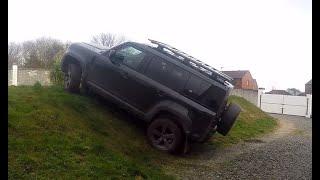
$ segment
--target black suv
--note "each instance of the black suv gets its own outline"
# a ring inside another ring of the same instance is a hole
[[[84,43],[75,43],[70,46],[64,56],[61,63],[62,70],[65,74],[65,89],[71,92],[80,92],[80,89],[98,94],[120,105],[136,115],[141,119],[148,123],[147,138],[151,145],[160,150],[168,152],[176,152],[180,150],[186,149],[188,142],[204,142],[216,131],[224,135],[228,133],[240,112],[239,106],[235,104],[231,104],[227,105],[227,99],[234,86],[230,83],[232,79],[214,68],[187,54],[166,44],[154,40],[150,40],[150,45],[133,42],[126,42],[117,46],[107,49]]]

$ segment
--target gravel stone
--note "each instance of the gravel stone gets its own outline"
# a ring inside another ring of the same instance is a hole
[[[179,176],[183,179],[312,179],[312,119],[296,116],[270,114],[275,118],[279,119],[280,127],[276,132],[269,134],[256,140],[242,143],[223,149],[202,148],[200,151],[190,155],[190,157],[184,162],[188,162],[188,166],[181,170]]]

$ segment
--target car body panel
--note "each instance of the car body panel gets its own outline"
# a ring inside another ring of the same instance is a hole
[[[182,126],[184,133],[189,135],[196,141],[201,141],[208,133],[219,121],[221,112],[225,109],[227,99],[233,87],[229,82],[222,83],[215,80],[211,79],[186,65],[175,60],[171,57],[161,53],[149,46],[143,44],[132,42],[127,42],[109,49],[105,49],[83,43],[74,43],[69,47],[62,60],[62,71],[65,72],[65,65],[70,61],[75,61],[82,67],[82,79],[97,93],[109,99],[127,109],[137,115],[142,119],[149,122],[160,112],[167,112],[177,117],[178,123]],[[191,99],[183,91],[179,92],[168,87],[160,83],[145,75],[146,70],[149,66],[151,61],[155,61],[155,56],[182,68],[188,73],[188,80],[191,75],[195,75],[210,85],[207,90],[211,89],[206,96],[219,91],[220,100],[216,106],[215,110]],[[122,63],[115,63],[110,60],[109,53],[112,49],[116,51],[129,46],[131,46],[146,53],[146,55],[136,70]]]

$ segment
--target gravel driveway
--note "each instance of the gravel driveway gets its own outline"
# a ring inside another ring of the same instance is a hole
[[[294,116],[272,114],[270,115],[280,120],[280,126],[276,132],[263,137],[220,150],[204,150],[201,152],[196,152],[185,160],[180,162],[185,167],[178,172],[175,172],[183,179],[312,179],[312,119],[302,117]]]

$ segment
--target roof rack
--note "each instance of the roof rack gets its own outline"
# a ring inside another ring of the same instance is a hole
[[[155,40],[149,39],[148,40],[152,43],[157,45],[159,45],[155,48],[163,52],[172,56],[173,56],[181,61],[185,64],[203,73],[211,78],[217,79],[218,80],[222,82],[226,81],[226,80],[231,82],[233,79],[227,75],[221,72],[205,63],[181,51],[171,46],[161,42]],[[222,77],[223,79],[220,78]]]
[[[104,51],[108,49],[109,48],[96,44],[89,43],[83,42],[82,43],[92,47],[100,50],[100,54],[101,53]]]

